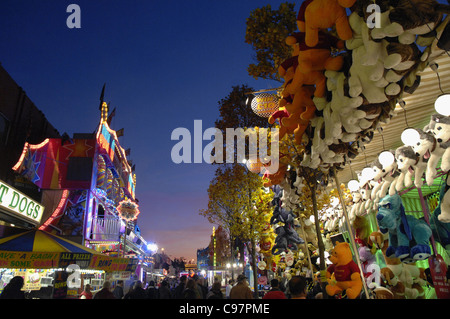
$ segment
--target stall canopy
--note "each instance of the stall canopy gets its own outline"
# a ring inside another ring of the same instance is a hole
[[[138,259],[112,257],[100,253],[94,250],[60,237],[41,230],[35,229],[1,239],[0,240],[0,268],[25,268],[43,269],[50,268],[64,268],[71,264],[76,264],[85,270],[86,268],[106,271],[135,271]]]
[[[51,252],[55,253],[62,252],[78,253],[97,254],[101,255],[99,252],[76,243],[41,230],[36,229],[1,239],[0,240],[0,251],[10,251],[33,252]]]

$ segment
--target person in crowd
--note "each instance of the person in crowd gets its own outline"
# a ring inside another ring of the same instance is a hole
[[[94,299],[116,299],[114,295],[111,291],[111,282],[109,281],[104,281],[102,289],[95,294],[93,298]]]
[[[251,290],[248,285],[247,278],[246,276],[242,274],[238,276],[237,280],[237,284],[231,289],[230,294],[230,299],[253,299],[253,294]]]
[[[288,284],[289,286],[289,290],[291,295],[291,299],[306,299],[307,294],[306,290],[307,282],[305,277],[303,276],[293,276],[290,280]]]
[[[186,283],[186,287],[183,292],[183,299],[197,299],[196,287],[196,283],[194,279],[193,278],[189,278]]]
[[[318,272],[314,275],[315,279],[315,283],[312,288],[312,289],[309,290],[307,294],[307,299],[318,299],[318,296],[321,300],[322,293],[321,280],[320,272]]]
[[[91,286],[90,284],[86,284],[83,291],[81,292],[79,300],[80,299],[92,299],[93,297],[92,291],[91,290]]]
[[[186,284],[186,279],[187,279],[186,275],[184,275],[180,277],[180,282],[177,286],[174,291],[174,299],[182,299],[183,297],[183,292],[185,288]]]
[[[198,275],[194,275],[193,277],[195,284],[195,290],[197,297],[197,299],[204,299],[205,295],[204,294],[204,290],[202,280]]]
[[[271,282],[271,290],[264,295],[262,299],[287,299],[287,298],[284,292],[280,290],[279,283],[280,282],[276,279],[272,279]]]
[[[226,287],[225,298],[228,299],[230,298],[230,294],[231,288],[232,288],[234,284],[234,280],[232,279],[231,278],[228,282],[227,286]]]
[[[210,290],[206,296],[206,299],[223,299],[223,294],[221,290],[221,283],[217,281],[215,282],[214,282]]]
[[[136,282],[134,285],[133,290],[123,299],[147,299],[148,296],[146,291],[143,289],[141,281],[136,281]]]
[[[155,282],[153,280],[149,282],[149,286],[147,288],[147,298],[150,299],[159,299],[159,292],[157,287],[156,289]]]
[[[123,288],[124,282],[121,280],[117,281],[117,284],[114,289],[113,293],[117,300],[118,299],[122,299],[124,297],[124,293]]]
[[[129,288],[127,293],[125,293],[123,299],[130,299],[129,296],[132,292],[134,288],[134,286],[136,283],[134,282],[130,284]]]
[[[24,285],[24,281],[23,277],[19,276],[14,276],[10,281],[4,288],[2,294],[0,295],[0,299],[25,299],[25,296],[24,291],[21,290]]]
[[[169,284],[167,280],[163,280],[159,289],[159,299],[171,299],[172,296],[171,293],[169,286]]]

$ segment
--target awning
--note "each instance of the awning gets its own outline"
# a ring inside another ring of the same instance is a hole
[[[0,251],[16,251],[39,252],[65,252],[78,253],[97,254],[101,255],[101,253],[89,248],[68,240],[44,231],[35,229],[26,232],[0,239]]]
[[[62,268],[66,267],[70,264],[77,264],[83,269],[87,268],[108,271],[134,271],[136,267],[138,260],[129,258],[121,258],[104,255],[94,250],[79,244],[41,230],[36,229],[0,239],[0,268],[33,268],[37,269],[56,268]]]

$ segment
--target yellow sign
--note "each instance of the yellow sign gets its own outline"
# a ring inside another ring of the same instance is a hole
[[[18,268],[27,269],[31,268],[36,269],[40,269],[53,268],[58,266],[59,262],[59,253],[37,252],[24,252],[4,251],[0,251],[0,268]]]
[[[129,264],[132,263],[133,259],[127,258],[118,258],[114,257],[97,255],[93,255],[91,261],[89,268],[99,270],[103,270],[107,272],[120,271],[129,271]]]

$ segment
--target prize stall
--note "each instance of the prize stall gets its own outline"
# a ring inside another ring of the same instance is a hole
[[[294,275],[303,274],[310,280],[309,292],[315,291],[311,297],[329,298],[346,299],[450,299],[450,287],[448,283],[450,212],[450,93],[450,56],[449,6],[434,2],[418,1],[412,8],[401,1],[387,7],[362,1],[312,0],[302,2],[297,17],[298,30],[286,37],[286,44],[291,46],[292,56],[281,64],[278,71],[284,83],[269,100],[267,90],[252,93],[252,110],[278,130],[279,150],[279,169],[270,171],[256,159],[249,159],[246,164],[251,172],[263,174],[264,186],[270,188],[273,196],[268,204],[272,207],[266,232],[261,236],[258,272],[263,284],[269,276],[277,277],[286,282]]]
[[[78,298],[85,284],[90,284],[93,291],[101,289],[104,281],[117,277],[124,278],[134,271],[136,266],[136,259],[119,258],[103,255],[96,251],[41,230],[36,229],[0,239],[0,289],[2,290],[14,276],[22,276],[25,281],[23,290],[27,292],[27,298],[48,299],[55,299]]]

